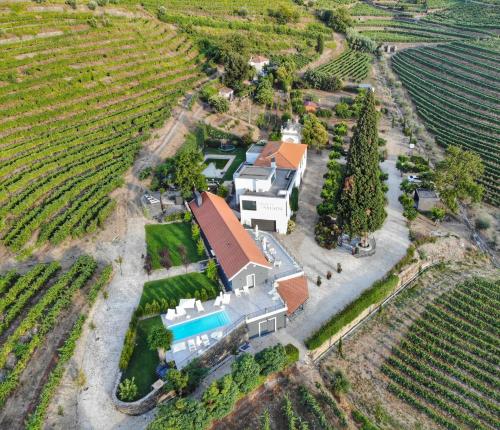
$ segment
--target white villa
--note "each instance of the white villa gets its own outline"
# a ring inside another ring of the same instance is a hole
[[[276,167],[274,160],[269,167],[264,167],[242,164],[234,175],[234,185],[236,200],[239,204],[242,224],[253,228],[257,227],[262,230],[275,231],[281,234],[286,234],[292,211],[290,207],[290,196],[295,185],[297,172],[291,169],[281,169]]]

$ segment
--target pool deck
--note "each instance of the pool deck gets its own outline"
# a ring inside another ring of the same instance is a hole
[[[229,304],[215,307],[215,299],[203,303],[204,311],[199,312],[195,309],[186,309],[186,316],[167,321],[164,314],[160,316],[166,328],[181,323],[213,313],[224,309],[229,317],[230,323],[226,326],[199,333],[192,337],[183,339],[173,344],[185,343],[185,349],[179,350],[174,353],[170,350],[166,355],[167,362],[173,360],[178,368],[183,368],[192,360],[201,355],[218,342],[212,335],[218,332],[222,332],[222,337],[244,322],[246,317],[260,314],[264,314],[286,306],[282,299],[274,300],[269,292],[273,289],[274,280],[293,275],[303,272],[300,267],[272,234],[265,232],[259,232],[257,243],[262,248],[261,241],[262,237],[266,237],[269,246],[275,249],[274,259],[281,261],[281,265],[271,269],[268,279],[263,283],[249,289],[249,294],[242,293],[239,297],[233,292],[228,292],[230,299]],[[197,340],[197,336],[207,334],[211,344],[205,346]],[[188,339],[194,339],[196,346],[196,350],[189,350]],[[254,231],[249,231],[250,235],[255,239]]]

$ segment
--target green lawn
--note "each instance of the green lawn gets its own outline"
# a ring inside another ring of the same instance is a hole
[[[205,258],[205,256],[200,257],[197,252],[196,245],[192,238],[191,231],[191,223],[174,223],[170,224],[146,225],[146,237],[147,251],[151,256],[153,269],[160,269],[160,251],[165,248],[169,250],[173,266],[180,266],[182,262],[178,249],[179,245],[183,244],[186,248],[188,258],[190,262],[195,262]]]
[[[166,299],[171,303],[174,298],[178,304],[179,299],[185,298],[189,295],[193,298],[197,290],[199,294],[203,288],[206,290],[208,300],[215,298],[219,291],[219,286],[217,282],[212,281],[203,273],[194,272],[188,274],[152,281],[145,283],[139,306],[143,306],[147,303],[151,303],[154,299],[159,303],[162,299]]]
[[[151,391],[151,386],[158,378],[155,372],[156,367],[159,363],[159,357],[157,351],[150,350],[147,341],[148,334],[154,327],[162,325],[160,316],[156,316],[151,318],[140,320],[137,327],[136,345],[127,369],[122,373],[122,380],[129,378],[135,377],[135,381],[138,388],[138,398],[143,397]]]
[[[246,148],[242,147],[237,147],[233,150],[228,152],[222,151],[218,149],[212,148],[205,148],[205,154],[230,155],[235,155],[235,158],[226,172],[223,178],[224,181],[233,179],[233,175],[236,170],[240,165],[241,163],[245,161],[246,155]]]
[[[219,169],[223,169],[227,163],[228,161],[228,159],[211,158],[207,158],[205,161],[205,164],[208,165],[211,163],[214,163],[216,168]]]

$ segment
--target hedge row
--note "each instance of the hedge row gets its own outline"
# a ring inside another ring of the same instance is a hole
[[[355,300],[349,304],[342,310],[336,314],[317,331],[306,340],[305,344],[309,350],[313,350],[319,347],[326,341],[341,330],[345,326],[350,323],[366,309],[370,306],[383,300],[397,285],[399,281],[399,277],[392,273],[391,274],[375,282],[372,287],[365,291]]]

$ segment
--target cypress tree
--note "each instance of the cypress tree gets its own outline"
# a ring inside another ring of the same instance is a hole
[[[385,207],[385,199],[379,174],[378,136],[377,129],[377,115],[374,96],[372,92],[368,92],[365,98],[364,104],[360,114],[358,122],[351,141],[347,162],[343,188],[340,197],[338,218],[343,231],[351,237],[360,236],[365,244],[368,234],[380,228],[386,216]]]

